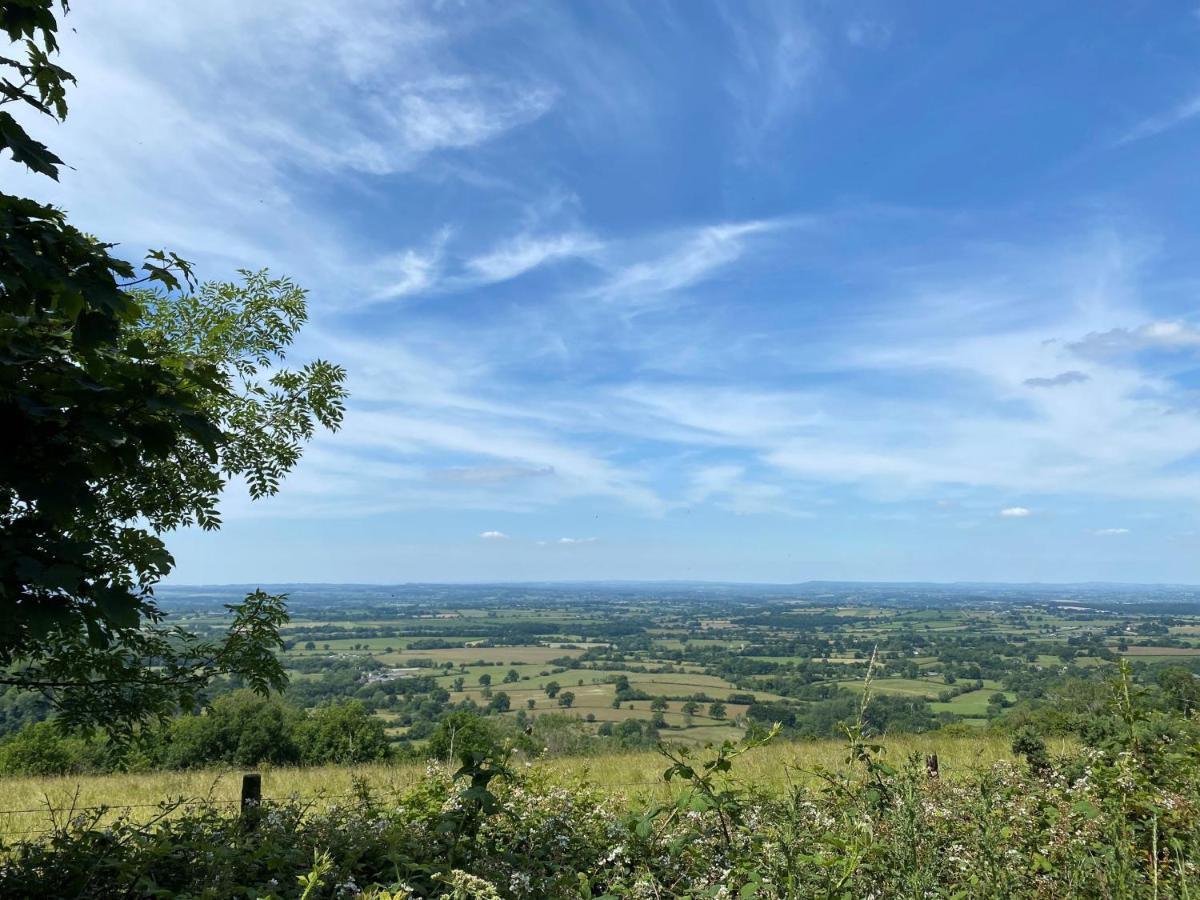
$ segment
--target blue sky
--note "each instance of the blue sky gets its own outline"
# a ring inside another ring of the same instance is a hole
[[[1200,143],[1200,16],[1194,3],[670,3],[118,2],[76,5],[63,59],[80,79],[67,125],[37,130],[73,167],[56,187],[30,177],[15,186],[67,207],[77,222],[139,256],[143,247],[169,246],[218,279],[245,265],[291,275],[309,288],[312,320],[297,353],[345,363],[353,398],[342,432],[317,439],[278,497],[253,504],[231,489],[220,534],[175,534],[176,582],[368,581],[668,578],[776,581],[839,579],[1200,581],[1200,206],[1195,174]]]

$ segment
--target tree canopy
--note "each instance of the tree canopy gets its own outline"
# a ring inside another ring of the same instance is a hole
[[[191,266],[171,251],[151,250],[139,270],[109,252],[115,247],[73,227],[63,210],[0,192],[0,430],[7,444],[0,458],[0,682],[43,691],[69,724],[102,725],[115,732],[193,701],[215,674],[235,673],[260,692],[283,684],[283,673],[274,655],[286,615],[283,599],[257,591],[230,608],[233,621],[225,640],[210,643],[165,625],[152,588],[174,565],[162,535],[184,526],[219,527],[218,500],[230,482],[244,482],[255,499],[274,493],[318,427],[338,428],[345,398],[343,369],[320,359],[293,371],[283,367],[287,350],[307,317],[304,291],[289,280],[243,270],[240,281],[196,285]],[[64,161],[31,137],[4,106],[12,103],[59,121],[67,116],[66,89],[75,79],[55,62],[58,11],[67,12],[67,2],[23,0],[0,3],[0,26],[25,57],[0,57],[0,151],[37,173],[56,179]]]

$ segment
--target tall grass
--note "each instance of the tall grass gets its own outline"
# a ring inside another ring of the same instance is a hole
[[[181,798],[237,802],[243,770],[210,770],[51,777],[17,777],[0,779],[0,832],[11,838],[51,827],[55,815],[62,821],[84,808],[111,806],[110,818],[123,813],[135,820],[152,818],[160,801]],[[360,783],[386,794],[411,788],[427,778],[427,764],[408,764],[262,769],[264,798],[297,797],[316,800],[315,809],[352,794]],[[587,782],[621,798],[661,797],[678,788],[662,781],[665,759],[654,751],[635,753],[517,760],[517,765],[536,767],[560,783]],[[774,742],[740,759],[736,776],[745,783],[770,787],[813,782],[812,769],[836,770],[847,767],[845,741]],[[888,736],[886,756],[899,762],[913,753],[938,753],[943,778],[952,778],[995,763],[1013,759],[1008,738],[994,735],[952,736],[936,734]]]

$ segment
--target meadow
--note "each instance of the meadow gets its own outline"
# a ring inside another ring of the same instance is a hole
[[[122,816],[133,822],[145,822],[157,817],[161,803],[181,800],[209,802],[237,807],[244,769],[224,769],[48,777],[11,777],[0,779],[0,832],[9,840],[43,832],[78,815],[108,810],[96,820],[101,825]],[[386,796],[408,791],[429,780],[432,772],[443,778],[458,766],[445,760],[394,764],[304,767],[260,767],[263,797],[275,800],[301,799],[317,810],[346,801],[364,786]],[[683,782],[667,783],[662,776],[667,764],[660,752],[646,751],[583,757],[542,757],[517,753],[513,764],[521,769],[534,768],[553,784],[567,786],[590,785],[612,797],[637,802],[660,800],[682,790]],[[816,785],[818,769],[836,770],[847,766],[846,742],[831,740],[812,742],[772,742],[740,759],[736,777],[761,787],[781,789],[789,785]],[[942,777],[960,778],[1002,761],[1014,761],[1009,739],[1001,735],[951,736],[936,734],[889,737],[885,756],[898,764],[912,755],[938,754]],[[1066,753],[1076,742],[1061,738],[1056,749]]]

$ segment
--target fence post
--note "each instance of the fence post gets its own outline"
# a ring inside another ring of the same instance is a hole
[[[926,756],[926,767],[928,776],[932,778],[939,778],[939,763],[937,753],[933,753]]]
[[[242,776],[240,807],[242,825],[244,830],[252,831],[257,827],[262,798],[262,776],[258,773],[247,773]]]

